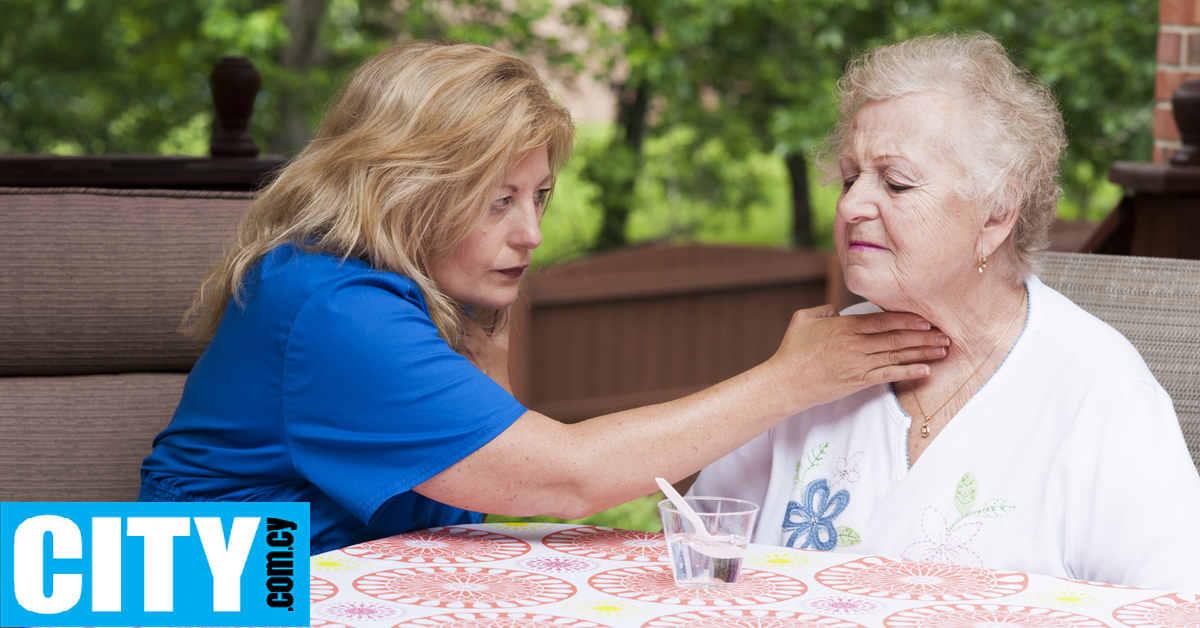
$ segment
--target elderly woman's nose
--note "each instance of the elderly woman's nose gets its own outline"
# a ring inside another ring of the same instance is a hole
[[[847,221],[864,220],[876,217],[879,213],[878,196],[870,187],[868,183],[860,180],[855,182],[845,189],[837,202],[837,210]]]

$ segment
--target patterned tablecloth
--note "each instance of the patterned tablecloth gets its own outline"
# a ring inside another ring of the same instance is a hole
[[[751,545],[738,586],[727,591],[705,592],[674,587],[662,535],[588,526],[541,524],[485,524],[416,531],[311,557],[311,625],[328,627],[545,628],[804,627],[847,628],[883,626],[889,628],[992,626],[1123,627],[1200,627],[1200,595],[1160,592],[1027,574],[885,558]]]

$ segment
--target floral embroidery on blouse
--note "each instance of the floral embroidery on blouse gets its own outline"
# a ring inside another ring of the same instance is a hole
[[[832,550],[837,544],[838,536],[833,521],[845,508],[849,501],[849,493],[844,489],[832,495],[827,480],[822,478],[809,483],[806,488],[802,503],[792,501],[788,503],[783,527],[785,532],[792,532],[785,542],[788,547],[798,547],[802,549]],[[797,540],[802,540],[801,544],[797,545]]]
[[[849,527],[835,527],[834,521],[848,506],[850,499],[849,491],[845,489],[835,490],[839,485],[855,483],[859,478],[857,465],[862,456],[860,452],[848,458],[840,457],[835,465],[833,485],[824,477],[805,484],[808,472],[824,464],[830,444],[825,442],[808,451],[796,467],[794,500],[788,502],[782,528],[784,545],[803,549],[832,550],[838,545],[852,545],[861,541],[859,535]]]
[[[927,507],[921,517],[921,527],[926,539],[910,544],[900,556],[904,559],[982,567],[982,559],[968,544],[978,534],[985,522],[977,520],[966,522],[970,517],[993,518],[1004,516],[1017,507],[1007,500],[999,498],[990,500],[977,509],[973,509],[978,493],[978,481],[972,472],[966,472],[959,481],[954,498],[956,508],[960,516],[952,523],[948,524],[941,512],[931,506]]]
[[[837,460],[831,485],[835,490],[845,484],[853,484],[859,482],[860,476],[857,467],[863,456],[861,451],[849,457],[841,457]]]

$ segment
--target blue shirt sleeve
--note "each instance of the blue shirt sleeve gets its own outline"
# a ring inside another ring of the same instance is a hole
[[[418,288],[406,278],[389,273],[376,272],[339,277],[313,291],[298,310],[284,349],[281,413],[295,471],[366,524],[370,523],[383,504],[448,468],[497,436],[526,411],[510,394],[446,345],[429,317]]]

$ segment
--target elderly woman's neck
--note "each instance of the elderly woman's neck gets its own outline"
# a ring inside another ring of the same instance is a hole
[[[923,316],[951,338],[951,352],[945,362],[953,364],[961,360],[976,361],[983,359],[1005,336],[1011,336],[1014,328],[1019,335],[1021,325],[1015,319],[1022,317],[1026,311],[1026,292],[1024,283],[995,272],[991,277],[981,277],[976,281],[968,281],[952,290],[946,290],[915,305],[913,311]]]

